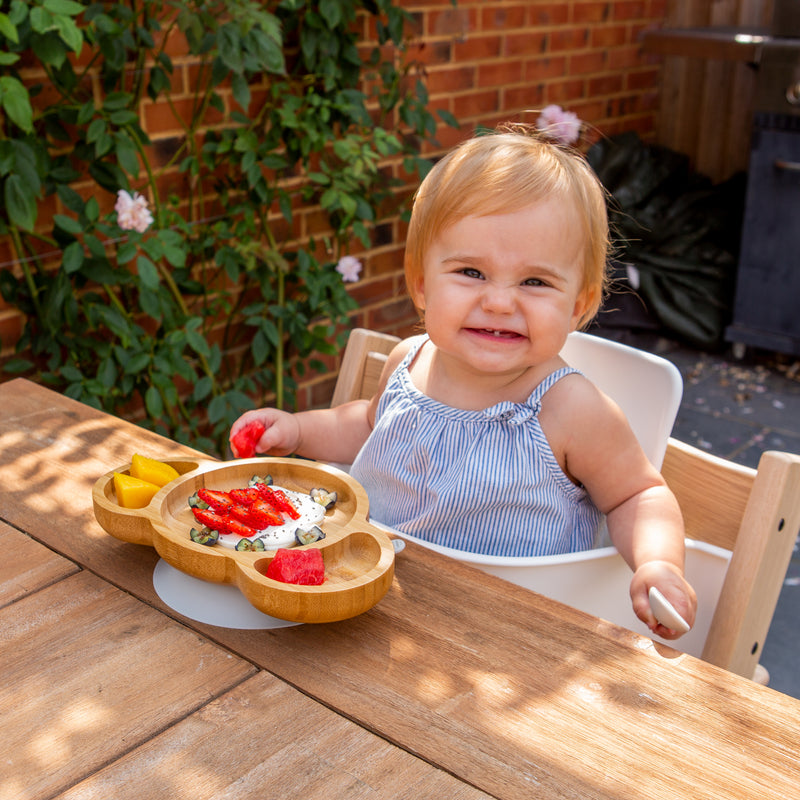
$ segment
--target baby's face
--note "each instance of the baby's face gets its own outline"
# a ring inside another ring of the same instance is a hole
[[[561,199],[546,199],[517,211],[499,215],[464,218],[439,234],[425,255],[424,276],[415,298],[424,309],[426,330],[440,350],[464,361],[478,372],[500,372],[540,365],[558,355],[568,334],[575,328],[586,305],[583,283],[583,235],[573,206]]]

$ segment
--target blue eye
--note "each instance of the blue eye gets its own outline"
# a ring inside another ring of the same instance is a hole
[[[472,268],[465,268],[460,270],[460,273],[468,277],[477,279],[482,280],[483,276],[479,270]]]
[[[523,281],[522,285],[527,286],[541,286],[545,285],[541,279],[535,278],[530,278]]]

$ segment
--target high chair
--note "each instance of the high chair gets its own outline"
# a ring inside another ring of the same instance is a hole
[[[687,578],[698,593],[698,616],[693,630],[669,645],[741,675],[766,682],[765,672],[758,664],[800,525],[800,456],[775,450],[763,453],[757,471],[706,453],[669,436],[680,401],[681,385],[678,370],[664,359],[585,333],[572,333],[563,352],[565,359],[592,379],[623,408],[650,460],[658,466],[678,500],[684,517],[687,540]],[[487,571],[640,633],[644,627],[630,609],[628,590],[630,570],[614,548],[604,547],[587,552],[535,558],[506,558],[478,555],[419,542]],[[400,339],[390,335],[356,328],[350,334],[331,405],[373,396],[388,353]],[[647,423],[641,409],[650,403],[660,406]]]

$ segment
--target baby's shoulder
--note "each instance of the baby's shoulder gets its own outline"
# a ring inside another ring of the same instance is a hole
[[[568,373],[555,382],[542,398],[542,410],[560,423],[572,426],[580,425],[590,427],[607,422],[618,415],[619,409],[616,403],[580,372],[575,371]]]
[[[412,350],[418,350],[424,341],[425,336],[416,335],[403,339],[395,345],[387,357],[386,368],[392,371],[401,363]]]

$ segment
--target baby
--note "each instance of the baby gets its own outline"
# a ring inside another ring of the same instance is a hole
[[[533,556],[590,549],[604,514],[612,541],[633,571],[630,591],[634,613],[658,635],[676,639],[680,634],[659,624],[650,609],[648,591],[654,585],[692,626],[696,611],[696,596],[684,577],[684,532],[680,508],[658,471],[647,460],[619,407],[558,355],[569,333],[586,325],[597,312],[604,293],[609,242],[604,190],[582,156],[518,127],[464,141],[433,167],[416,194],[407,240],[405,268],[408,291],[421,316],[426,333],[402,341],[389,356],[376,396],[333,408],[292,414],[268,408],[247,412],[232,425],[231,436],[256,419],[266,427],[256,450],[271,455],[295,454],[329,462],[352,463],[352,474],[368,491],[371,518],[431,542],[471,552],[509,556]]]

